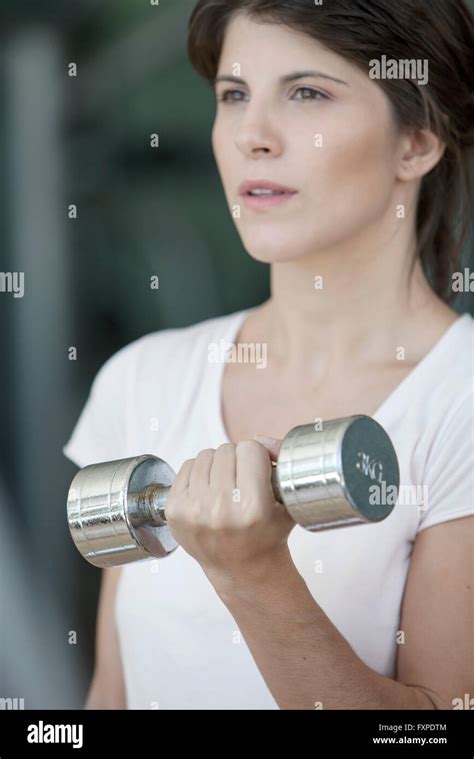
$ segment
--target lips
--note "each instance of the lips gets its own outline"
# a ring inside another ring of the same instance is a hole
[[[259,197],[258,195],[253,196],[251,192],[258,190],[263,190],[270,191],[278,195],[295,195],[298,191],[294,188],[285,186],[264,180],[256,180],[252,181],[244,181],[239,187],[238,191],[240,196]],[[276,196],[268,193],[260,195],[260,197],[272,197]]]

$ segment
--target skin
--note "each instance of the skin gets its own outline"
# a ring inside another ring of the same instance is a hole
[[[317,701],[325,708],[450,709],[453,699],[474,691],[470,649],[472,594],[472,516],[425,529],[416,537],[403,603],[401,628],[407,632],[407,645],[399,646],[397,680],[388,679],[370,669],[354,652],[316,602],[292,561],[286,541],[294,524],[283,508],[272,499],[270,458],[277,458],[280,441],[250,439],[270,388],[292,388],[301,412],[315,408],[315,388],[319,412],[347,408],[336,401],[349,387],[342,379],[352,376],[360,398],[368,380],[386,396],[393,380],[399,381],[395,358],[397,346],[405,347],[409,367],[417,364],[458,316],[432,292],[418,263],[411,269],[416,244],[415,213],[421,179],[439,162],[445,147],[432,132],[400,133],[394,127],[389,102],[380,87],[347,61],[305,35],[238,15],[229,23],[217,74],[231,75],[237,62],[245,84],[220,82],[215,86],[218,103],[211,141],[229,206],[241,205],[241,216],[234,221],[248,254],[271,265],[271,298],[251,315],[240,332],[249,341],[262,338],[268,345],[269,362],[266,371],[250,373],[249,367],[227,366],[225,387],[241,391],[226,419],[233,443],[205,450],[182,465],[168,498],[167,517],[175,538],[198,562],[235,619],[272,694],[281,708],[312,709]],[[287,204],[266,210],[247,209],[238,194],[238,185],[246,179],[266,179],[298,189],[298,194]],[[309,77],[281,86],[279,77],[302,69],[316,69],[347,84]],[[279,438],[289,426],[281,403],[263,433]],[[323,276],[324,289],[314,291],[314,275]],[[314,134],[323,134],[323,148],[314,147]],[[328,100],[308,94],[308,88],[328,94]],[[220,100],[228,89],[235,90],[231,103]],[[399,205],[405,206],[405,219],[396,218]]]

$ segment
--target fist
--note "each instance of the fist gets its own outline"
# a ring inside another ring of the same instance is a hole
[[[181,466],[167,498],[166,517],[173,536],[186,551],[197,560],[208,575],[229,577],[248,576],[262,567],[267,559],[274,559],[286,546],[288,537],[295,524],[283,505],[275,501],[271,484],[271,455],[275,456],[281,442],[269,449],[255,440],[246,440],[236,444],[224,444],[216,449],[206,449],[200,452],[195,459],[188,459]]]

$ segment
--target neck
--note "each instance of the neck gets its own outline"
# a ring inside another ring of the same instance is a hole
[[[273,264],[271,270],[271,297],[264,307],[265,325],[269,354],[282,370],[286,367],[336,371],[354,365],[378,364],[395,361],[397,347],[406,347],[414,335],[413,327],[421,324],[436,309],[448,309],[430,288],[416,254],[416,244],[414,239],[405,242],[404,253],[400,253],[400,240],[384,241],[377,245],[357,244],[353,240],[345,246],[339,246],[296,261]]]

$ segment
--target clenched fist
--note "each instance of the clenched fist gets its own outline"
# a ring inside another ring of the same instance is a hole
[[[195,458],[186,460],[181,467],[168,495],[166,509],[166,518],[175,539],[187,552],[197,560],[211,581],[221,578],[227,580],[242,577],[258,577],[260,570],[285,550],[288,537],[295,524],[283,505],[274,499],[271,483],[271,459],[277,456],[281,441],[267,447],[255,440],[246,440],[236,444],[224,444],[215,449],[204,449]]]

